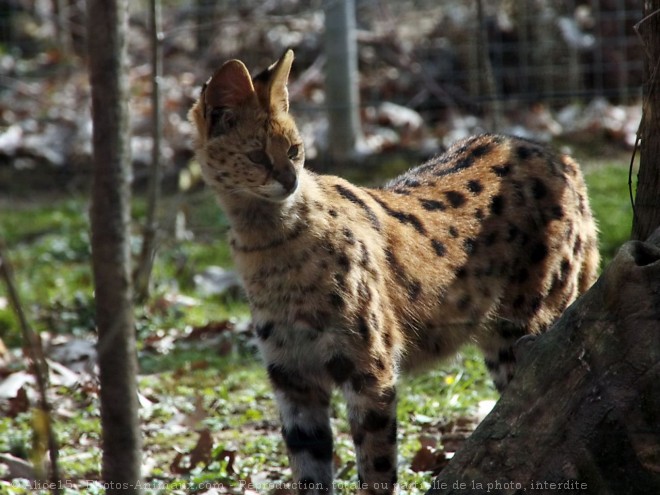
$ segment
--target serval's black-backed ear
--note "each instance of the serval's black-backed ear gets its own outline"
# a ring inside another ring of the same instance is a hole
[[[289,76],[294,57],[294,53],[291,49],[287,49],[279,60],[268,68],[256,76],[253,80],[255,90],[261,103],[268,111],[274,113],[281,112],[288,113],[289,105],[289,100],[287,86]]]
[[[207,131],[209,136],[216,136],[225,132],[235,124],[237,108],[255,95],[254,87],[248,71],[244,64],[238,60],[231,60],[224,63],[213,75],[205,85],[202,92],[204,118],[207,124]]]
[[[222,65],[213,75],[206,84],[204,95],[204,103],[208,106],[214,108],[222,108],[220,107],[235,108],[251,97],[254,93],[254,89],[251,78],[247,69],[241,61],[237,60],[229,60]]]

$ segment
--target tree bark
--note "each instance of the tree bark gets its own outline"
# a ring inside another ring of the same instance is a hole
[[[643,98],[643,112],[640,130],[641,139],[640,158],[640,165],[634,211],[632,235],[632,239],[646,239],[654,229],[660,225],[660,159],[660,134],[658,130],[660,126],[660,0],[644,0],[644,19],[637,27],[643,39],[645,52]]]
[[[94,179],[92,193],[91,221],[92,227],[92,259],[95,287],[100,385],[101,418],[103,431],[103,456],[102,477],[108,486],[106,493],[139,493],[136,484],[140,477],[140,438],[137,413],[136,360],[129,241],[130,201],[130,160],[127,118],[127,90],[125,76],[126,44],[124,36],[127,31],[127,0],[89,0],[88,7],[89,70],[92,89],[93,145]]]
[[[495,493],[572,493],[610,495],[660,493],[660,228],[648,242],[632,241],[625,244],[594,286],[571,306],[551,330],[540,336],[519,342],[516,356],[519,364],[514,378],[491,413],[480,425],[434,482],[427,495]]]

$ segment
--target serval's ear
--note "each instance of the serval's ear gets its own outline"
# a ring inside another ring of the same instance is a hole
[[[226,62],[219,68],[207,82],[204,94],[204,101],[207,106],[218,108],[222,107],[235,108],[251,97],[254,93],[254,88],[248,70],[242,62],[234,59]]]
[[[279,60],[266,70],[262,72],[253,79],[255,89],[262,105],[271,113],[288,112],[289,106],[289,100],[287,86],[289,76],[294,57],[294,53],[291,49],[287,49]]]
[[[236,120],[237,108],[256,95],[248,70],[240,60],[229,60],[220,67],[207,82],[202,90],[203,110],[209,136],[215,136],[223,133],[235,125]]]

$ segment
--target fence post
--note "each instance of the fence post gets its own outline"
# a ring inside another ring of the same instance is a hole
[[[355,11],[354,0],[326,0],[324,4],[325,16],[325,46],[327,57],[325,74],[326,92],[326,104],[329,120],[329,133],[328,150],[332,159],[345,159],[359,152],[362,144],[359,110],[359,75],[358,71]]]

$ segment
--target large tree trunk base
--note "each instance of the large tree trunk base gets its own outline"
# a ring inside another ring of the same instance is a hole
[[[552,329],[539,337],[521,342],[517,354],[519,365],[513,380],[494,409],[435,480],[427,495],[496,493],[501,494],[544,493],[618,495],[660,494],[660,228],[647,242],[632,241],[625,244],[594,286],[571,306]]]

